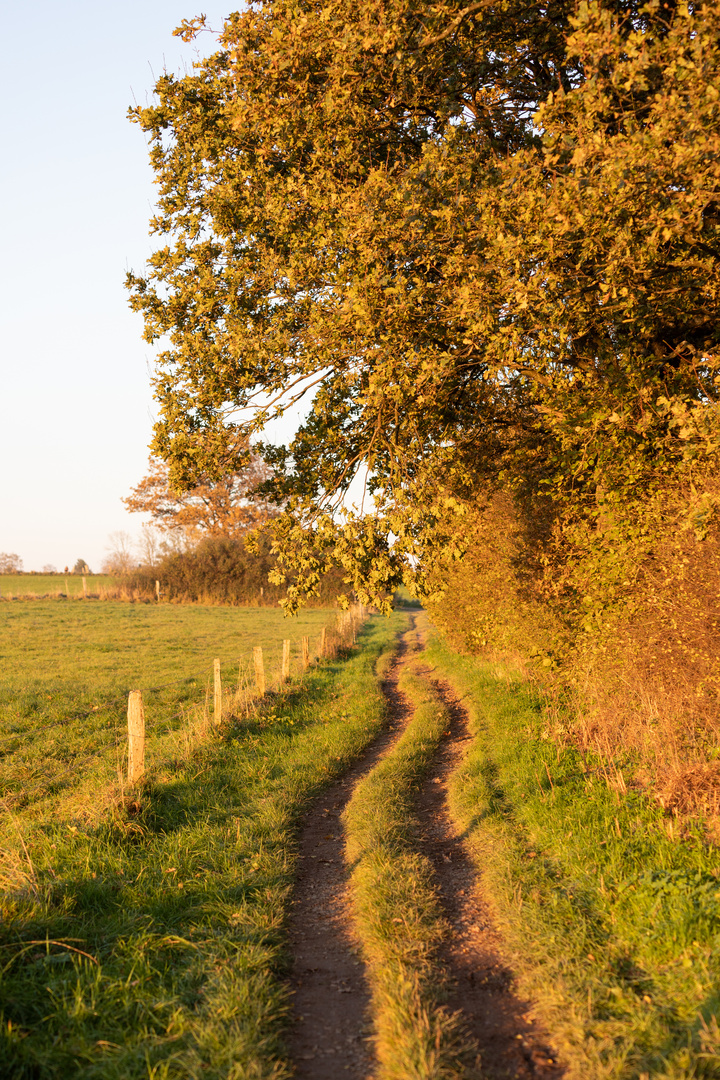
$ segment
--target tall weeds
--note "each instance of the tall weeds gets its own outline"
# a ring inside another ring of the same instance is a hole
[[[509,498],[495,497],[477,514],[466,557],[452,568],[441,594],[431,601],[432,616],[455,646],[476,655],[509,661],[537,683],[545,693],[549,737],[565,739],[618,763],[632,764],[637,782],[653,787],[669,810],[717,815],[720,802],[720,652],[717,641],[720,618],[720,530],[715,518],[720,486],[709,476],[701,487],[675,485],[626,508],[624,518],[571,521],[551,505],[533,519]]]

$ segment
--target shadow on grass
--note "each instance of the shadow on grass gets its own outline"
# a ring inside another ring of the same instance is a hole
[[[308,688],[286,694],[280,710],[289,716],[302,699],[303,713],[291,727],[259,717],[229,724],[219,739],[200,746],[171,779],[150,778],[138,791],[129,811],[85,834],[60,826],[43,836],[43,850],[33,849],[37,886],[6,900],[0,942],[0,1053],[4,1078],[149,1076],[151,1067],[179,1055],[184,1065],[161,1075],[195,1075],[194,1059],[204,1059],[205,1075],[213,1075],[212,1063],[217,1055],[239,1059],[267,1056],[273,1049],[251,1048],[242,1032],[264,1025],[266,1044],[274,1029],[263,1017],[269,1012],[281,1016],[283,1006],[266,977],[282,965],[281,936],[283,905],[292,881],[287,853],[302,804],[302,780],[293,776],[293,767],[303,764],[293,747],[313,723],[311,712],[323,708],[331,691],[332,673],[323,671]],[[216,1013],[234,1015],[241,1031],[220,1036],[207,1012],[214,1000]],[[228,1004],[228,987],[234,986],[236,1005]],[[210,1036],[226,1050],[204,1046]]]
[[[85,832],[63,822],[35,832],[28,854],[33,866],[25,888],[3,896],[0,929],[0,1072],[10,1080],[88,1077],[94,1080],[242,1076],[286,1078],[280,1038],[288,993],[277,976],[285,968],[283,925],[294,872],[292,853],[297,825],[308,800],[342,771],[378,730],[384,713],[373,701],[373,660],[392,638],[392,631],[364,627],[358,637],[363,647],[312,668],[301,682],[269,697],[254,716],[233,719],[187,757],[165,763],[147,777],[112,820]]]

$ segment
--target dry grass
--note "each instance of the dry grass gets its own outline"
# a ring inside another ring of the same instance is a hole
[[[632,759],[645,782],[654,788],[662,805],[675,813],[714,815],[720,806],[720,771],[715,762],[720,744],[720,651],[718,647],[718,625],[720,621],[720,542],[715,534],[700,540],[684,529],[664,536],[649,559],[639,568],[632,586],[630,614],[617,613],[601,637],[586,636],[572,658],[574,685],[570,700],[578,718],[574,731],[585,749],[599,750],[607,759]]]
[[[720,815],[720,762],[692,764],[681,766],[676,771],[666,770],[656,788],[657,799],[663,807],[676,815],[688,815],[698,811],[711,819]]]
[[[499,497],[479,512],[468,554],[448,573],[443,598],[431,605],[434,620],[455,647],[520,671],[542,689],[546,701],[547,737],[602,756],[610,773],[622,767],[677,814],[715,815],[720,804],[720,783],[714,763],[720,755],[720,529],[715,519],[720,501],[720,484],[711,478],[700,488],[658,496],[632,528],[606,536],[594,528],[578,529],[566,543],[560,533],[550,540],[551,529],[545,520],[525,527],[509,501]]]

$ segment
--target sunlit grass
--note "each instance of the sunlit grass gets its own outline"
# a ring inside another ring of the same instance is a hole
[[[0,1057],[4,1078],[132,1080],[183,1078],[279,1080],[290,1075],[281,1040],[288,999],[282,977],[286,967],[283,927],[293,878],[296,826],[308,798],[343,770],[381,728],[386,711],[374,670],[379,655],[392,647],[398,616],[391,621],[375,618],[363,627],[358,648],[348,660],[314,667],[299,686],[273,698],[260,714],[229,723],[191,751],[154,767],[128,807],[93,826],[68,827],[67,822],[46,820],[28,839],[27,882],[2,894],[0,942]],[[205,629],[216,642],[220,616],[240,613],[211,609]]]
[[[355,929],[361,942],[372,991],[372,1006],[379,1080],[448,1080],[465,1075],[463,1045],[456,1023],[441,1006],[445,991],[445,977],[436,955],[438,946],[447,929],[438,905],[430,860],[417,850],[417,820],[415,803],[418,787],[433,760],[448,721],[448,712],[428,683],[406,668],[401,672],[400,685],[414,705],[413,717],[395,746],[358,785],[344,816],[347,830],[347,856],[353,868],[351,880]]]
[[[252,646],[262,645],[269,686],[279,677],[283,638],[294,640],[293,675],[299,674],[299,638],[308,634],[314,647],[322,626],[335,620],[334,611],[309,609],[293,620],[284,619],[280,610],[169,605],[30,601],[4,605],[0,617],[0,797],[12,814],[0,828],[3,841],[17,847],[18,824],[47,817],[77,822],[98,820],[117,793],[125,758],[127,696],[130,689],[142,689],[145,705],[149,764],[176,750],[203,715],[215,656],[221,658],[226,701],[232,705],[234,691],[250,681]]]
[[[0,597],[7,599],[11,597],[67,595],[66,589],[71,598],[83,597],[83,576],[74,574],[63,575],[29,574],[6,574],[0,576]],[[86,587],[88,594],[97,594],[102,590],[116,586],[118,580],[108,575],[90,574],[85,576]]]
[[[570,1077],[673,1078],[720,1075],[720,1034],[716,1019],[720,1005],[720,873],[716,849],[705,844],[700,828],[680,830],[652,799],[607,775],[601,761],[554,742],[548,734],[542,706],[530,689],[508,671],[456,655],[435,639],[426,655],[462,694],[477,739],[451,785],[452,811],[464,828],[506,938],[511,964],[518,971],[522,990],[534,999],[553,1039],[566,1056]]]

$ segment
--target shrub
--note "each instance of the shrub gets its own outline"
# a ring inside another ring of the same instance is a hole
[[[207,537],[188,550],[166,554],[154,567],[142,567],[128,576],[127,586],[149,593],[154,591],[156,580],[160,580],[162,590],[167,599],[184,602],[201,601],[215,603],[276,605],[285,593],[284,587],[269,584],[268,575],[275,565],[275,559],[271,552],[271,540],[266,532],[260,531],[252,535],[258,550],[251,553],[243,538],[221,537]],[[343,590],[340,572],[324,576],[319,597],[314,601],[319,605],[332,604],[337,593]]]

